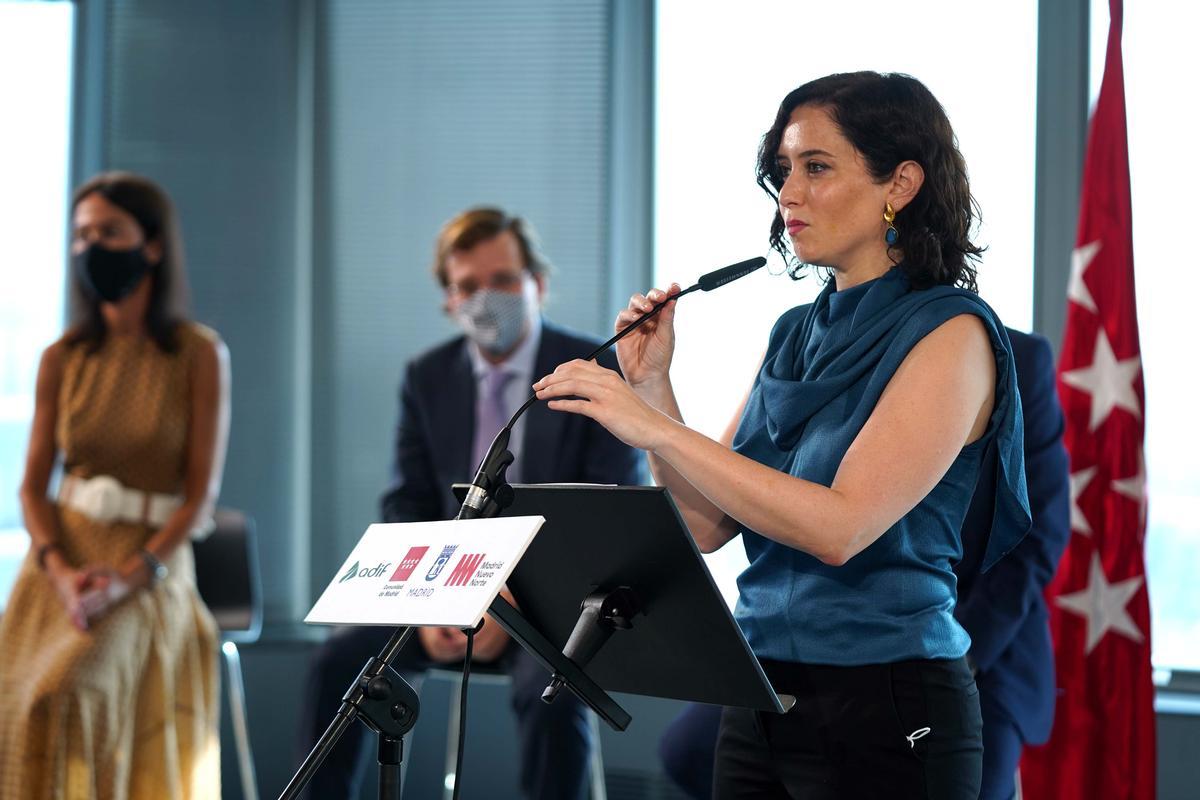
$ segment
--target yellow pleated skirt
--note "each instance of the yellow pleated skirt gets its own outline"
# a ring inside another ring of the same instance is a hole
[[[218,634],[215,623],[196,593],[191,548],[184,544],[166,562],[170,575],[152,589],[138,590],[85,633],[72,626],[52,584],[38,567],[32,551],[25,559],[0,625],[0,799],[5,800],[206,800],[220,798]],[[140,548],[150,532],[138,525],[101,525],[69,510],[59,512],[65,555],[72,564],[117,563]]]

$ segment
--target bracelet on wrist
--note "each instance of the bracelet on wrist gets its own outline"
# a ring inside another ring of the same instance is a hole
[[[149,575],[149,584],[152,588],[168,576],[168,568],[153,554],[145,549],[139,550],[139,555],[145,564]]]
[[[37,551],[36,558],[38,567],[43,571],[47,571],[46,558],[50,551],[55,550],[60,550],[59,544],[52,542],[40,546]]]

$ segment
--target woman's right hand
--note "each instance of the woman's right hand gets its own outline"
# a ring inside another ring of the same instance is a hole
[[[667,380],[674,349],[674,331],[673,324],[676,303],[673,299],[665,305],[659,313],[616,344],[618,361],[625,380],[634,390],[653,387]],[[666,290],[652,289],[644,295],[636,294],[631,297],[629,304],[616,318],[614,331],[620,331],[665,298],[677,295],[682,290],[676,282]]]
[[[47,577],[51,582],[71,622],[78,629],[85,632],[88,628],[87,615],[82,603],[82,596],[87,587],[87,576],[84,572],[65,565],[52,565],[47,563]]]

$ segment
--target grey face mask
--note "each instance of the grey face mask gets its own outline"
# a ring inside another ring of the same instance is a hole
[[[492,354],[504,354],[514,348],[525,331],[530,315],[529,288],[527,285],[520,294],[487,289],[477,291],[461,303],[454,316],[469,338],[481,349]]]

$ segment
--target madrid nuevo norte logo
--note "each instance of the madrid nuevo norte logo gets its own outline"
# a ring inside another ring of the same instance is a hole
[[[339,584],[354,578],[369,578],[378,577],[384,574],[390,566],[390,562],[383,562],[374,567],[364,568],[360,569],[358,560],[353,565],[349,567],[345,573],[339,580]]]

